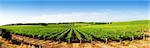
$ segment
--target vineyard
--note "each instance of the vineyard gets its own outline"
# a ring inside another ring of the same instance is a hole
[[[145,36],[144,32],[148,32],[149,29],[148,20],[143,20],[145,21],[140,21],[124,22],[114,22],[111,24],[79,24],[81,23],[75,24],[77,23],[69,24],[50,24],[46,26],[36,25],[19,25],[5,26],[1,26],[0,28],[6,29],[8,33],[9,31],[11,34],[15,34],[25,36],[29,36],[27,37],[42,39],[47,40],[62,41],[70,43],[71,42],[84,42],[101,41],[107,42],[110,41],[117,41],[128,40],[141,39],[145,37]]]

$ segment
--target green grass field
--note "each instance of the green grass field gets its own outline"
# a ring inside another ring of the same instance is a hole
[[[27,36],[36,37],[44,39],[54,40],[69,41],[77,40],[84,41],[98,40],[102,41],[113,40],[117,41],[122,40],[132,40],[133,38],[135,39],[139,38],[143,38],[144,34],[144,32],[147,32],[150,28],[149,29],[150,25],[149,24],[150,20],[137,20],[137,21],[121,22],[112,22],[112,24],[99,24],[85,23],[81,23],[65,24],[50,24],[46,26],[36,25],[20,25],[4,26],[0,26],[0,28],[6,29],[13,34],[17,34]]]

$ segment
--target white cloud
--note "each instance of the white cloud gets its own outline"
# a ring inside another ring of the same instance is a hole
[[[146,19],[148,15],[146,14],[148,13],[144,13],[139,11],[122,11],[106,10],[102,12],[77,12],[67,13],[51,14],[43,14],[43,15],[41,14],[37,16],[38,15],[27,15],[27,17],[24,13],[23,16],[19,16],[22,14],[16,15],[18,14],[13,15],[13,13],[12,13],[8,15],[7,13],[5,14],[0,13],[0,25],[15,23],[30,23],[45,22],[47,23],[52,22],[56,22],[54,23],[59,22],[92,22],[92,21],[96,22],[100,22],[115,21],[120,21],[135,20],[142,19]]]
[[[106,17],[107,13],[103,13],[102,11],[102,13],[98,12],[85,12],[87,13],[83,12],[85,13],[81,12],[71,12],[73,13],[63,14],[58,14],[52,15],[54,14],[48,15],[44,15],[36,17],[33,17],[28,20],[34,20],[42,22],[73,22],[86,21],[95,21],[99,19],[100,20],[104,18],[106,19]]]

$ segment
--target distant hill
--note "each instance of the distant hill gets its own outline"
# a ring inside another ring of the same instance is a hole
[[[149,24],[150,22],[150,20],[138,20],[134,21],[130,21],[126,22],[128,21],[124,22],[114,22],[111,24]]]
[[[131,21],[117,22],[109,22],[111,23],[105,22],[71,22],[57,23],[21,23],[11,24],[7,24],[3,26],[17,25],[39,25],[46,26],[52,24],[123,24],[121,25],[126,24],[148,24],[150,21],[150,20],[137,20],[135,21]]]

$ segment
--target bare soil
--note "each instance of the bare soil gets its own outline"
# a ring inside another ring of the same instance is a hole
[[[131,41],[127,40],[120,42],[113,41],[111,42],[106,43],[99,41],[93,41],[90,43],[70,43],[57,41],[47,40],[41,40],[33,38],[26,37],[24,36],[16,35],[12,35],[12,39],[16,39],[18,41],[22,43],[18,45],[19,44],[13,44],[12,40],[10,40],[10,41],[5,39],[1,37],[0,38],[0,42],[2,42],[2,45],[1,43],[0,48],[42,48],[40,47],[45,48],[150,48],[150,37],[147,37],[144,39]],[[150,35],[150,32],[146,32],[145,34]]]

